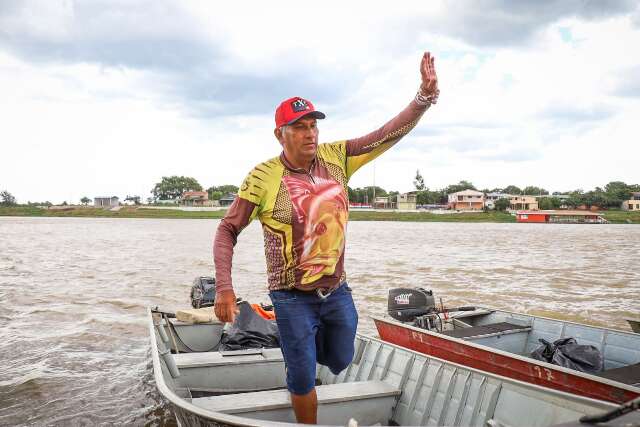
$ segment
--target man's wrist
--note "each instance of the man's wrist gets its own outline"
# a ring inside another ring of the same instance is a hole
[[[415,97],[415,101],[418,105],[422,106],[426,106],[428,107],[432,105],[437,103],[438,98],[439,94],[439,90],[437,90],[432,93],[427,94],[423,94],[422,87],[420,87]]]

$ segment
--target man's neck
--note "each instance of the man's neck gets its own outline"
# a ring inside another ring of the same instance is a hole
[[[289,158],[283,150],[281,155],[283,160],[285,164],[289,169],[296,170],[302,170],[306,172],[309,172],[314,162],[315,158],[308,159],[310,160],[302,159]]]

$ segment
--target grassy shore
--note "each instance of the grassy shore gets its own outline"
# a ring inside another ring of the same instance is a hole
[[[124,207],[117,211],[112,211],[88,207],[72,207],[61,209],[45,209],[29,206],[17,206],[13,207],[0,207],[0,216],[27,216],[50,217],[95,217],[118,218],[170,218],[193,219],[218,219],[223,217],[226,211],[184,211],[176,209],[156,209],[141,207]],[[348,218],[353,221],[395,221],[418,222],[475,222],[512,223],[516,221],[514,216],[507,213],[494,211],[473,213],[434,214],[425,212],[396,212],[366,211],[352,210]],[[633,212],[612,210],[604,212],[604,216],[610,223],[621,224],[640,224],[640,212]]]
[[[226,211],[222,210],[218,211],[183,211],[176,209],[155,209],[140,207],[124,207],[117,211],[112,211],[103,209],[87,207],[73,207],[62,209],[45,209],[27,206],[19,206],[15,207],[0,207],[0,216],[27,216],[50,217],[94,217],[117,218],[162,218],[211,219],[222,218]]]

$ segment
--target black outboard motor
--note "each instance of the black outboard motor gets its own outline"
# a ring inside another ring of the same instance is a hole
[[[432,290],[426,290],[422,288],[398,288],[389,290],[388,301],[388,314],[393,318],[402,322],[411,322],[417,317],[436,311],[435,300]]]
[[[214,277],[202,276],[195,279],[190,294],[191,303],[194,308],[209,307],[214,305],[215,299],[215,281]]]

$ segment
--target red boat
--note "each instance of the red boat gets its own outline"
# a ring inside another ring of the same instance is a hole
[[[416,295],[415,289],[390,290],[389,314],[400,320],[388,317],[373,317],[380,337],[385,341],[446,360],[507,377],[587,397],[618,403],[623,403],[640,396],[640,334],[598,327],[541,317],[486,308],[465,307],[444,313],[436,308],[430,296],[425,297],[430,300],[422,307],[424,296]],[[595,347],[602,356],[603,371],[587,373],[532,358],[530,354],[540,346],[540,338],[550,342],[568,337],[576,338],[577,344]],[[411,302],[412,297],[423,301],[417,304]]]

